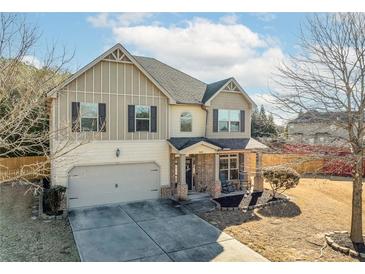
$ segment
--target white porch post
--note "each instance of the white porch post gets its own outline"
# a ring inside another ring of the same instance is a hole
[[[180,154],[180,160],[179,165],[180,173],[179,171],[180,179],[180,183],[182,184],[186,184],[186,155],[182,154]]]

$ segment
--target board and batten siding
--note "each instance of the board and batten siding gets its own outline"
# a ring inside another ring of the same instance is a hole
[[[251,121],[252,107],[249,102],[242,93],[236,92],[226,91],[228,92],[222,91],[216,97],[212,99],[210,106],[207,107],[208,111],[207,130],[207,138],[251,138]],[[213,109],[222,109],[241,110],[245,111],[245,132],[213,132]]]
[[[160,167],[160,185],[170,185],[169,162],[169,146],[166,140],[131,140],[129,141],[94,141],[82,145],[69,152],[64,156],[53,160],[51,174],[52,172],[52,183],[58,185],[68,186],[68,181],[69,171],[76,166],[104,165],[130,163],[143,163],[154,162]],[[116,156],[116,150],[119,149],[120,153],[119,157]]]
[[[59,92],[54,105],[55,109],[54,114],[55,128],[60,130],[59,136],[61,139],[62,132],[70,132],[71,122],[71,102],[100,103],[106,103],[106,132],[70,133],[81,136],[87,136],[95,140],[160,140],[167,139],[169,130],[167,118],[168,116],[168,99],[136,66],[132,64],[105,61],[101,61],[81,75],[66,86]],[[128,105],[145,105],[157,107],[157,132],[128,132],[127,121],[128,123],[127,111]]]
[[[200,106],[196,105],[170,105],[170,119],[171,137],[201,137],[205,135],[206,112]],[[181,124],[180,119],[182,113],[189,112],[192,116],[192,132],[181,132],[180,127]]]

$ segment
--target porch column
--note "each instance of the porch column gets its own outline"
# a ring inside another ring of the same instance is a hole
[[[179,161],[179,181],[177,185],[177,198],[180,200],[186,200],[188,195],[188,187],[186,183],[186,155],[184,154],[180,154]]]
[[[215,156],[214,161],[214,177],[215,181],[214,182],[213,187],[211,190],[211,195],[215,198],[219,197],[221,193],[221,182],[219,176],[219,154],[216,153]]]
[[[215,179],[216,183],[218,181],[220,181],[219,174],[219,154],[215,154]]]
[[[253,192],[263,192],[264,188],[262,172],[262,152],[256,152],[256,171],[254,179],[254,183]]]

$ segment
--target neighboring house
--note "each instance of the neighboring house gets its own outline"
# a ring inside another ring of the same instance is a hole
[[[297,118],[294,119],[288,123],[288,141],[291,143],[299,143],[310,144],[329,145],[340,144],[345,143],[348,134],[346,130],[337,126],[345,117],[345,113],[333,112],[325,113],[321,112],[313,111],[299,114]]]
[[[251,138],[251,116],[255,104],[234,78],[225,79],[211,84],[207,84],[153,58],[134,56],[119,44],[117,44],[76,73],[49,94],[51,101],[51,130],[55,133],[51,141],[51,152],[60,154],[60,147],[78,141],[90,140],[72,150],[63,157],[55,157],[51,165],[52,184],[68,186],[68,208],[167,197],[186,199],[189,191],[209,192],[213,197],[220,194],[221,180],[239,180],[245,169],[245,152],[267,148],[262,144]]]

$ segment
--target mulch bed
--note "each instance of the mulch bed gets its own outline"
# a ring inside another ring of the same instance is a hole
[[[253,206],[263,205],[274,201],[283,200],[287,198],[285,196],[281,194],[277,194],[277,197],[274,199],[272,196],[272,191],[266,189],[262,192],[260,192],[252,193],[248,195],[244,195],[242,194],[222,197],[214,199],[215,202],[219,203],[222,208],[245,208]]]

